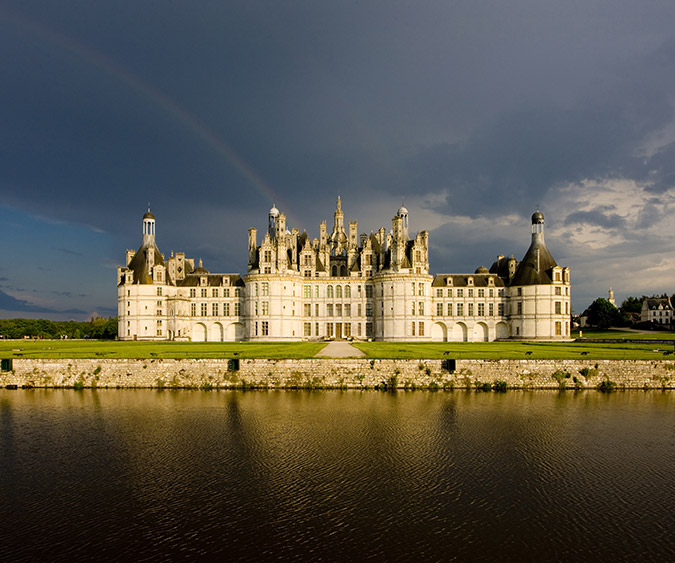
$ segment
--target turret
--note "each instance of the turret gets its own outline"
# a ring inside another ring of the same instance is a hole
[[[269,212],[268,217],[268,232],[271,239],[275,238],[277,226],[277,219],[279,216],[279,211],[274,204],[273,205]]]
[[[408,210],[402,205],[397,212],[397,216],[401,218],[401,235],[405,241],[409,240],[408,214]]]
[[[146,247],[155,245],[155,216],[151,213],[149,207],[148,210],[143,217],[143,246]]]

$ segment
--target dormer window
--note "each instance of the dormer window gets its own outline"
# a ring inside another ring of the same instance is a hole
[[[207,278],[206,276],[202,276],[201,278],[200,276],[200,285],[205,286],[207,285]]]
[[[473,286],[474,284],[474,279],[471,277],[469,277],[468,280],[468,285]]]

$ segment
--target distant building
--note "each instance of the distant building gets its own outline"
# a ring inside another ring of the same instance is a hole
[[[337,339],[345,338],[393,341],[489,341],[503,338],[552,340],[570,338],[570,270],[557,264],[544,243],[544,215],[538,211],[532,216],[532,242],[522,261],[500,255],[490,268],[480,267],[473,273],[429,275],[429,236],[427,230],[410,237],[407,209],[402,206],[393,218],[391,230],[358,234],[357,221],[349,221],[347,229],[338,197],[332,232],[328,232],[325,220],[320,225],[318,239],[287,228],[285,216],[274,205],[268,214],[268,226],[259,245],[255,228],[248,231],[248,266],[246,274],[213,274],[180,252],[166,259],[155,243],[155,217],[149,210],[143,217],[143,242],[138,251],[127,250],[126,265],[118,268],[118,299],[119,337],[125,340],[260,341]]]
[[[640,322],[652,322],[658,324],[670,326],[673,322],[674,317],[673,310],[673,305],[670,298],[648,298],[643,301],[640,317]]]

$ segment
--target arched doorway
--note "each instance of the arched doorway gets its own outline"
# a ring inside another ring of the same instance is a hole
[[[481,341],[485,342],[489,340],[488,333],[488,328],[486,324],[482,322],[479,322],[474,325],[473,333],[473,337],[472,341],[482,342]]]
[[[192,329],[192,336],[191,340],[197,342],[203,342],[207,341],[207,330],[206,326],[202,323],[196,323]]]
[[[496,337],[497,339],[508,338],[510,337],[510,332],[507,324],[503,322],[499,322],[496,326]]]
[[[438,341],[443,342],[447,341],[447,328],[445,324],[440,322],[435,322],[432,327],[432,341]]]
[[[211,335],[208,341],[215,341],[219,342],[223,341],[223,326],[219,323],[215,323],[211,329]]]
[[[457,322],[453,328],[452,339],[454,341],[460,341],[467,342],[467,326],[461,322]]]

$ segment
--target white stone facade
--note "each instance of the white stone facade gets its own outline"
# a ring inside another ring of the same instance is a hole
[[[480,267],[472,274],[429,275],[429,236],[425,230],[410,238],[408,228],[408,211],[402,206],[393,218],[391,232],[381,228],[375,233],[358,235],[357,221],[350,221],[346,231],[339,197],[332,232],[328,233],[325,221],[320,224],[320,236],[311,240],[306,233],[287,229],[285,215],[273,206],[268,215],[268,228],[258,245],[256,229],[248,229],[248,269],[243,278],[238,274],[212,274],[180,252],[165,259],[155,244],[155,216],[148,211],[143,218],[143,244],[137,252],[127,251],[126,266],[118,268],[118,335],[122,340],[263,341],[289,341],[352,338],[357,340],[406,341],[490,341],[503,338],[552,340],[569,338],[570,298],[569,268],[558,267],[543,242],[543,215],[537,211],[533,217],[532,243],[523,261],[500,256],[490,269]]]

